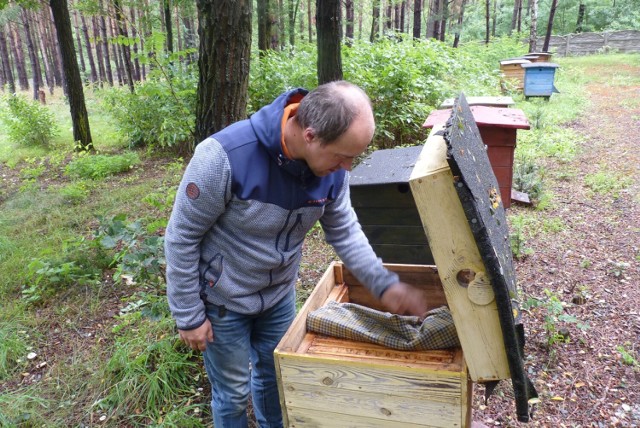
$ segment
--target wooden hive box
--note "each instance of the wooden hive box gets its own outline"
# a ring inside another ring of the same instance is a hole
[[[409,179],[423,146],[410,147],[382,150],[377,150],[367,157],[351,172],[350,183],[351,202],[364,232],[377,255],[387,263],[418,264],[432,265],[434,261],[432,257],[415,201],[410,190]]]
[[[522,67],[523,64],[528,64],[532,62],[528,59],[520,58],[514,58],[516,59],[511,59],[500,61],[500,69],[503,76],[505,80],[512,82],[516,87],[518,89],[522,90],[524,86],[524,70]]]
[[[293,324],[275,350],[275,359],[279,382],[279,390],[285,425],[289,427],[325,427],[330,428],[349,427],[372,428],[431,427],[470,427],[472,383],[468,378],[468,370],[461,348],[417,352],[399,351],[372,344],[328,337],[308,332],[306,328],[306,315],[330,301],[351,302],[379,309],[377,302],[361,284],[339,262],[333,262],[300,311]],[[421,288],[433,308],[446,305],[446,299],[436,268],[432,266],[395,264],[386,266],[399,274],[401,280]]]
[[[384,311],[361,283],[340,263],[333,263],[319,282],[276,349],[275,358],[281,404],[286,427],[391,427],[469,427],[471,422],[472,382],[494,383],[511,377],[519,422],[529,421],[528,399],[536,394],[521,364],[525,330],[514,320],[520,314],[514,303],[516,296],[511,253],[505,240],[506,222],[496,189],[498,185],[492,171],[470,109],[461,94],[461,105],[456,103],[446,129],[451,137],[445,142],[442,123],[434,128],[416,160],[410,163],[409,187],[437,267],[431,265],[387,264],[388,268],[398,273],[402,281],[420,288],[431,309],[448,305],[462,348],[432,351],[406,352],[361,342],[327,337],[307,331],[307,315],[330,301],[350,302]],[[480,201],[481,215],[472,219],[466,217],[475,200]],[[470,189],[476,197],[478,185],[491,187],[491,191],[475,199],[465,192]],[[480,162],[477,169],[465,162],[470,158]],[[455,148],[453,156],[448,156],[448,144]],[[449,163],[455,161],[455,177]],[[466,140],[470,141],[467,147],[458,146]]]
[[[547,100],[551,96],[553,92],[558,92],[554,85],[555,71],[559,67],[557,63],[543,62],[535,62],[537,63],[526,64],[522,65],[525,72],[523,93],[527,99],[532,96],[537,97],[545,97]]]

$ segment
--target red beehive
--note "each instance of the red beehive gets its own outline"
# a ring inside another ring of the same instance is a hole
[[[470,107],[480,132],[483,142],[487,146],[488,156],[494,173],[500,187],[501,197],[505,208],[510,207],[513,175],[514,152],[516,145],[517,129],[530,129],[529,123],[523,111],[519,109],[509,108],[496,108],[477,105]],[[431,128],[435,125],[445,123],[451,115],[451,109],[433,110],[423,125],[424,128]]]

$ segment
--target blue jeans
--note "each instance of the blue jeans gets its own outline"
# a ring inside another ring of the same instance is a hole
[[[215,428],[246,428],[248,424],[246,411],[250,391],[257,422],[261,428],[279,428],[283,426],[282,415],[278,392],[273,351],[295,318],[295,290],[293,290],[273,307],[263,313],[254,315],[245,315],[226,310],[218,306],[207,304],[207,315],[213,327],[214,339],[213,343],[209,343],[204,354],[205,367],[212,387],[212,409]]]

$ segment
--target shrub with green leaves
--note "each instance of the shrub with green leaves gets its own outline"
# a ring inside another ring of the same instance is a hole
[[[74,178],[87,179],[101,179],[109,176],[128,171],[136,165],[140,163],[140,159],[137,153],[133,152],[117,155],[101,155],[81,154],[75,159],[68,164],[65,170],[66,174]]]
[[[114,117],[116,129],[129,140],[132,148],[146,145],[181,150],[192,145],[195,120],[195,114],[197,79],[197,68],[194,64],[190,66],[177,66],[167,62],[160,65],[151,72],[146,81],[136,84],[134,94],[124,88],[113,88],[105,93],[105,109]]]
[[[46,146],[53,137],[57,135],[59,131],[54,119],[54,114],[46,107],[19,94],[9,94],[2,97],[3,108],[0,108],[0,118],[7,130],[7,136],[12,143],[20,145],[37,145]]]
[[[147,232],[141,221],[128,222],[124,213],[109,218],[99,217],[100,225],[95,234],[94,242],[102,251],[110,253],[110,267],[116,267],[114,278],[121,279],[125,276],[132,282],[152,280],[159,277],[165,264],[163,242],[163,237],[153,235],[148,237]]]

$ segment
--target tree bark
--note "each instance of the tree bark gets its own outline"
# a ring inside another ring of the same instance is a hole
[[[171,16],[172,18],[171,8],[171,4],[170,0],[163,0],[164,20],[165,29],[166,33],[166,45],[168,53],[173,53],[174,49],[173,44],[173,34],[172,23]]]
[[[98,81],[98,75],[91,46],[91,42],[87,25],[86,20],[83,14],[80,14],[80,18],[81,26],[82,31],[85,42],[85,46],[90,70],[90,80],[93,84]]]
[[[108,82],[112,87],[114,84],[114,82],[111,64],[111,60],[109,50],[109,46],[107,32],[107,27],[106,20],[104,14],[106,14],[108,10],[104,10],[102,0],[99,0],[100,9],[102,13],[99,18],[100,24],[100,29],[102,40],[102,52],[104,56],[105,74]]]
[[[557,5],[558,0],[552,0],[552,3],[550,9],[548,24],[544,42],[543,47],[543,52],[547,52],[549,48],[550,40],[552,32],[553,24],[556,11]]]
[[[75,32],[76,44],[77,45],[76,50],[78,54],[80,61],[81,76],[83,76],[83,80],[85,80],[84,76],[86,76],[86,65],[83,51],[82,46],[81,33],[78,22],[78,16],[77,10],[73,10],[73,24]]]
[[[400,31],[402,32],[406,32],[408,31],[406,25],[406,13],[407,5],[406,0],[402,0],[400,7],[401,8],[400,25]]]
[[[99,83],[101,87],[107,80],[104,63],[103,44],[101,40],[100,31],[100,27],[99,22],[97,16],[92,16],[92,23],[94,36],[96,55],[96,61],[98,65],[98,69]]]
[[[440,23],[439,40],[444,42],[446,34],[446,27],[449,17],[449,9],[447,0],[441,0],[441,9],[440,16],[441,18]]]
[[[273,21],[272,21],[270,0],[257,0],[257,9],[258,31],[258,49],[261,55],[272,48]]]
[[[391,30],[392,28],[392,7],[391,3],[388,3],[385,9],[385,16],[384,27],[385,33]],[[386,0],[389,1],[391,0]]]
[[[73,41],[70,18],[66,0],[50,0],[50,4],[54,19],[56,30],[58,43],[61,51],[66,84],[73,128],[74,141],[79,142],[79,148],[83,150],[89,150],[93,148],[89,124],[88,115],[85,103],[81,77],[79,71]]]
[[[379,24],[380,18],[381,0],[373,0],[372,21],[372,25],[370,37],[370,42],[372,43],[376,41],[379,35]]]
[[[19,85],[21,90],[26,91],[30,88],[28,79],[26,63],[24,55],[22,39],[20,33],[17,29],[15,24],[11,23],[10,26],[9,38],[10,38],[12,48],[14,52],[14,59],[15,57]]]
[[[43,23],[44,21],[47,37],[47,42],[48,50],[52,59],[52,66],[53,74],[56,86],[60,86],[66,89],[64,78],[61,54],[59,45],[55,43],[56,35],[55,36],[56,30],[53,21],[53,16],[51,10],[47,10],[44,7],[43,16]],[[67,95],[65,91],[65,96]]]
[[[459,16],[458,14],[457,28],[455,34],[454,40],[453,47],[456,48],[458,47],[461,33],[464,21],[464,13],[466,4],[466,0],[462,0],[461,2]]]
[[[36,44],[39,51],[42,62],[44,65],[45,80],[49,90],[49,93],[52,95],[54,91],[55,83],[53,73],[51,60],[51,56],[48,54],[46,41],[47,37],[44,30],[44,24],[40,18],[40,20],[36,19],[36,30],[38,35],[38,39]],[[38,15],[34,13],[34,15]]]
[[[311,0],[307,0],[307,4],[308,28],[308,39],[309,43],[313,43],[313,29],[314,25],[312,24],[313,20],[313,14],[312,9],[313,1]]]
[[[120,44],[115,42],[111,42],[108,46],[110,49],[110,56],[112,60],[115,64],[115,69],[114,84],[116,78],[119,86],[123,86],[127,84],[123,67],[122,55],[121,54],[122,49]],[[105,21],[108,26],[108,36],[110,40],[114,40],[116,35],[115,22],[111,19],[112,13],[109,13],[109,18]]]
[[[237,0],[233,2],[222,0],[197,0],[199,19],[198,29],[200,44],[199,48],[200,52],[198,63],[200,72],[197,93],[195,139],[200,141],[230,124],[246,117],[247,98],[251,48],[252,22],[252,0]]]
[[[518,14],[520,13],[520,9],[521,1],[523,0],[514,0],[514,5],[511,24],[509,34],[510,36],[516,28],[516,27],[518,20]]]
[[[132,68],[130,49],[128,43],[121,44],[122,51],[124,72],[131,93],[135,92]],[[120,1],[121,0],[113,0],[115,10],[116,22],[119,36],[125,39],[128,39],[128,35],[124,15]]]
[[[529,52],[535,52],[537,48],[537,26],[538,4],[538,0],[531,0],[530,7],[530,27],[529,48]]]
[[[420,39],[421,35],[422,8],[422,0],[415,0],[414,2],[413,35],[413,39]]]
[[[33,89],[33,100],[39,100],[39,91],[43,84],[40,65],[35,45],[33,41],[32,31],[27,10],[21,7],[21,17],[23,25],[24,26],[28,52],[30,60],[33,79],[32,77]]]
[[[488,45],[490,41],[490,0],[485,0],[485,44]]]
[[[584,3],[580,3],[579,5],[577,21],[576,26],[576,33],[580,33],[583,32],[583,26],[584,18],[586,10],[586,6]]]
[[[6,37],[4,30],[0,29],[0,57],[2,61],[2,65],[4,78],[3,86],[8,83],[9,87],[9,90],[12,94],[16,92],[16,88],[15,81],[12,70],[12,66],[11,62],[9,58],[9,53],[7,44]]]
[[[340,0],[317,0],[316,6],[317,14],[316,22],[317,38],[317,50],[318,54],[317,63],[318,83],[321,84],[337,80],[342,80],[343,76],[341,55],[340,36]]]
[[[346,24],[345,33],[346,43],[350,45],[352,44],[354,37],[354,23],[355,19],[354,12],[354,0],[345,0],[345,18]]]
[[[139,82],[141,80],[140,63],[138,58],[139,48],[137,40],[133,45],[134,58],[133,65],[133,76],[134,80]],[[132,37],[135,39],[137,39],[138,34],[136,26],[136,15],[135,8],[131,7],[129,10],[130,14]],[[190,41],[185,40],[186,44]],[[188,28],[186,31],[188,32]]]

